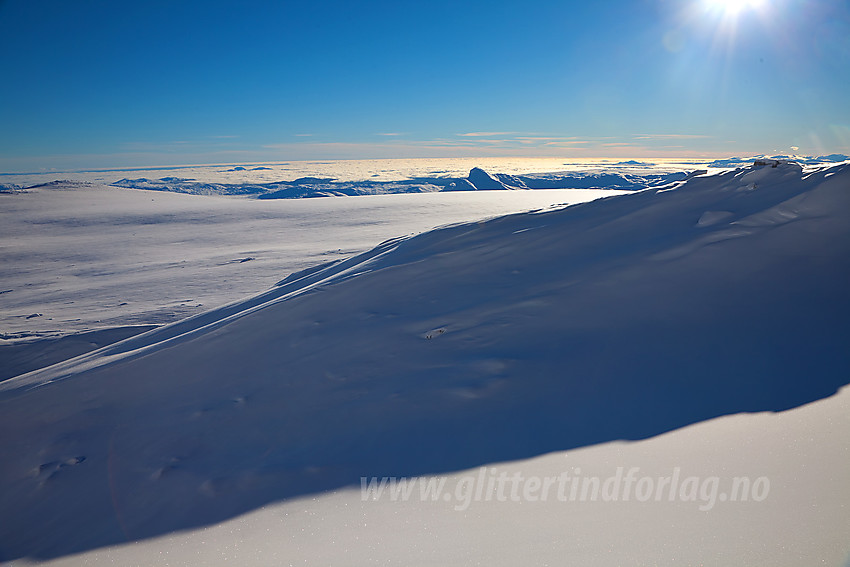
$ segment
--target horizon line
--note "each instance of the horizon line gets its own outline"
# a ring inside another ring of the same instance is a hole
[[[0,171],[0,176],[44,175],[67,173],[107,173],[141,171],[161,171],[207,167],[234,167],[248,165],[268,166],[273,165],[288,165],[294,163],[361,162],[375,161],[460,160],[557,160],[564,161],[566,165],[586,163],[627,164],[631,162],[646,163],[650,161],[666,163],[701,163],[720,160],[744,160],[760,158],[782,157],[812,159],[838,154],[816,155],[757,153],[748,154],[715,156],[696,155],[677,157],[656,156],[618,157],[590,156],[579,158],[548,156],[492,156],[482,155],[478,156],[436,157],[330,158],[260,161],[233,161],[152,165],[133,166],[53,169],[36,171]]]

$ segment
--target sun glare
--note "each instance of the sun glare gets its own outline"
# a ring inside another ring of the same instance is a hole
[[[728,15],[735,15],[745,10],[752,9],[757,9],[763,6],[766,0],[704,0],[707,7],[714,11],[718,11]]]
[[[766,16],[769,0],[700,0],[694,6],[701,6],[700,20],[702,24],[713,29],[715,47],[723,47],[726,51],[733,49],[737,35],[738,27],[747,20],[749,15],[755,15],[762,19]]]

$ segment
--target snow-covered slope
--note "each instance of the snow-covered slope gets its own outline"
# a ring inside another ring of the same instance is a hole
[[[546,212],[518,214],[392,240],[358,256],[292,275],[264,294],[145,333],[65,363],[0,383],[0,450],[10,457],[0,471],[0,508],[16,520],[0,525],[0,552],[5,559],[28,555],[50,557],[217,522],[270,503],[356,484],[362,476],[429,475],[613,441],[643,439],[728,413],[785,410],[832,395],[850,380],[850,296],[850,164],[804,170],[784,162],[776,167],[750,167],[711,176],[694,176],[677,188],[644,191]],[[584,558],[604,554],[605,549],[583,549]]]
[[[285,274],[334,259],[345,258],[364,251],[388,238],[429,230],[443,224],[476,221],[499,215],[594,199],[611,192],[587,190],[515,192],[439,193],[367,196],[350,199],[323,199],[258,201],[241,197],[195,196],[75,183],[63,183],[0,196],[0,265],[5,267],[0,288],[0,364],[4,358],[2,341],[33,338],[130,325],[155,325],[170,323],[256,293],[271,286]]]

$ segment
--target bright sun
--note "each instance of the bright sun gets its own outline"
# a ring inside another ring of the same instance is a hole
[[[720,11],[729,15],[734,15],[746,9],[756,9],[762,7],[766,0],[705,0],[705,4],[711,9],[715,11]]]

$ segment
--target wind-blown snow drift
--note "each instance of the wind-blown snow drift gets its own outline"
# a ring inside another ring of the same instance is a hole
[[[416,237],[389,241],[362,255],[290,276],[262,295],[140,335],[63,364],[6,381],[0,385],[0,449],[9,457],[0,472],[0,508],[16,520],[0,526],[1,557],[52,556],[214,522],[272,501],[358,482],[360,476],[412,475],[459,469],[617,439],[639,439],[726,413],[786,409],[830,395],[850,380],[850,300],[845,291],[850,265],[850,163],[810,170],[784,163],[774,167],[749,167],[714,176],[695,176],[676,189],[649,190],[552,211],[516,215],[440,229]]]

